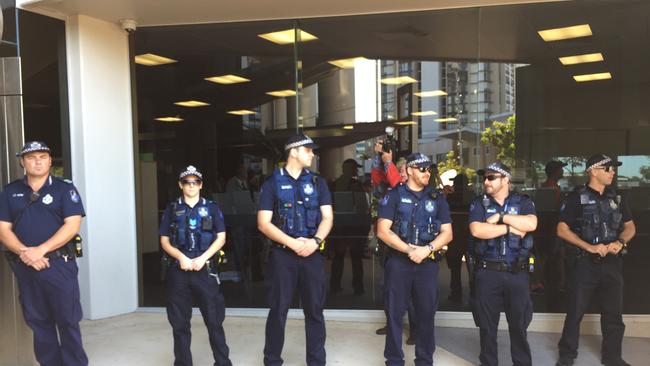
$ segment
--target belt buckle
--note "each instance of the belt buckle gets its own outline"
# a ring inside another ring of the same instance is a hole
[[[64,260],[66,263],[67,263],[69,259],[69,255],[65,254],[61,255],[61,256]]]

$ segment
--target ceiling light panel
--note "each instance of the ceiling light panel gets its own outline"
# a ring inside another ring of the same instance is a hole
[[[161,122],[181,122],[185,119],[178,117],[169,116],[165,117],[160,117],[154,119]]]
[[[390,85],[399,85],[404,84],[415,83],[418,81],[417,80],[409,76],[401,76],[397,77],[392,77],[381,79],[381,83],[383,84]]]
[[[288,29],[286,30],[280,31],[262,34],[257,35],[260,37],[271,42],[281,45],[291,44],[295,43],[295,29]],[[300,42],[306,42],[316,40],[319,38],[311,34],[301,30],[299,30],[300,34]]]
[[[266,94],[277,97],[289,97],[297,95],[295,94],[297,93],[293,90],[288,89],[286,90],[281,90],[266,92]]]
[[[414,95],[420,97],[428,97],[445,96],[448,94],[447,93],[441,90],[432,90],[434,91],[429,91],[415,92]]]
[[[231,74],[227,74],[227,75],[216,76],[210,77],[205,78],[206,81],[208,81],[220,84],[234,84],[239,83],[250,82],[250,79],[249,79],[239,76]]]
[[[582,37],[591,36],[592,32],[590,26],[587,24],[581,24],[583,25],[578,25],[560,28],[549,29],[545,30],[538,31],[538,33],[543,40],[547,42],[557,41]]]
[[[135,63],[146,66],[156,66],[179,62],[173,59],[150,53],[146,53],[148,54],[143,54],[135,56]]]
[[[604,73],[585,74],[581,75],[574,75],[573,77],[576,82],[586,82],[591,81],[604,80],[611,79],[612,77],[611,73],[607,72],[602,72]]]
[[[241,116],[248,115],[253,115],[257,113],[255,111],[242,109],[243,110],[238,110],[228,111],[227,113],[229,114]]]
[[[175,102],[174,104],[179,106],[188,107],[200,107],[209,106],[210,104],[205,102],[193,100],[189,100],[187,101],[183,101]]]
[[[424,116],[429,116],[436,115],[438,114],[434,111],[430,110],[426,111],[414,112],[410,115],[415,116],[419,116],[423,117]]]
[[[444,118],[440,118],[434,120],[437,122],[456,122],[459,120],[456,118],[451,117],[448,117]]]
[[[583,63],[599,62],[604,60],[602,53],[590,53],[592,54],[587,54],[571,56],[560,57],[559,60],[563,65],[571,65]]]
[[[355,57],[353,58],[341,59],[328,61],[328,64],[329,63],[340,68],[346,69],[353,68],[354,68],[356,62],[366,61],[367,59],[363,57]]]

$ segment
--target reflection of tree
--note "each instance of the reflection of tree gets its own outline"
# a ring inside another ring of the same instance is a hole
[[[481,140],[483,143],[487,143],[493,146],[497,149],[497,160],[511,167],[515,167],[515,131],[516,119],[514,115],[509,117],[506,122],[493,121],[491,127],[485,128],[481,135]]]
[[[469,182],[471,182],[476,175],[476,171],[473,169],[461,166],[459,157],[457,157],[454,150],[447,152],[445,161],[437,164],[439,175],[449,170],[455,169],[459,174],[463,174],[467,176]]]
[[[641,166],[639,170],[640,175],[647,181],[650,181],[650,166]]]
[[[569,170],[571,176],[581,175],[584,171],[584,166],[587,160],[583,157],[566,157],[568,158],[564,158],[558,159],[561,161],[567,164],[567,166]],[[575,170],[577,169],[575,168],[582,168],[579,172]]]

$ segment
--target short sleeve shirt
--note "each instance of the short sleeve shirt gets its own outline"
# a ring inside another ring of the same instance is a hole
[[[482,203],[483,195],[480,195],[471,202],[469,212],[468,223],[477,222],[484,222],[492,214],[486,215],[485,209]],[[533,201],[527,196],[521,196],[520,209],[519,215],[537,215]],[[495,207],[497,208],[495,213],[507,212],[509,202],[513,196],[511,193],[506,199],[503,206],[498,203],[491,196],[487,196],[490,201],[490,207]]]
[[[65,218],[73,216],[85,216],[83,204],[77,189],[71,182],[50,175],[41,189],[37,192],[33,192],[27,181],[26,177],[8,184],[0,194],[0,221],[12,223],[14,232],[20,241],[27,246],[38,246],[53,236],[64,223]]]
[[[570,192],[562,205],[560,212],[560,221],[564,222],[571,228],[575,228],[577,224],[577,218],[579,213],[580,201],[580,194],[576,189],[575,191]],[[626,199],[622,196],[620,205],[622,216],[622,222],[625,223],[633,220],[632,215]],[[607,199],[607,190],[602,195],[588,186],[585,189],[589,190],[601,199]]]
[[[258,209],[262,211],[274,211],[277,198],[276,181],[273,174],[263,184],[260,191]],[[323,177],[318,176],[318,192],[319,206],[332,205],[332,201],[331,194],[328,188],[327,183]],[[295,189],[297,190],[298,180],[294,179],[285,172],[293,181],[294,185],[296,185]],[[309,173],[306,169],[302,169],[301,176]]]
[[[226,231],[223,214],[219,207],[215,202],[202,198],[199,201],[194,207],[189,207],[184,201],[182,197],[175,200],[176,204],[169,203],[164,211],[159,230],[159,236],[171,236],[171,224],[178,217],[182,216],[183,218],[181,224],[184,224],[185,216],[200,222],[201,217],[210,215],[213,219],[213,231],[215,234]],[[207,215],[203,212],[209,213]]]
[[[378,218],[394,221],[400,202],[400,195],[397,187],[389,191],[387,195],[384,196],[380,202],[378,212]],[[447,224],[452,222],[449,206],[446,199],[443,194],[439,194],[436,200],[436,206],[438,209],[436,213],[436,218],[443,224]],[[427,190],[419,191],[420,192],[412,191],[406,186],[407,191],[411,193],[419,200],[421,200],[423,195],[426,194]]]

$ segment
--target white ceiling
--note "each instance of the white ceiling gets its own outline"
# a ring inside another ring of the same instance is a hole
[[[135,19],[140,26],[172,25],[261,20],[303,18],[397,12],[510,4],[521,3],[550,2],[568,0],[328,0],[322,1],[308,0],[139,0],[17,0],[18,7],[43,14],[63,18],[70,15],[81,14],[104,20],[117,22],[122,19]]]

